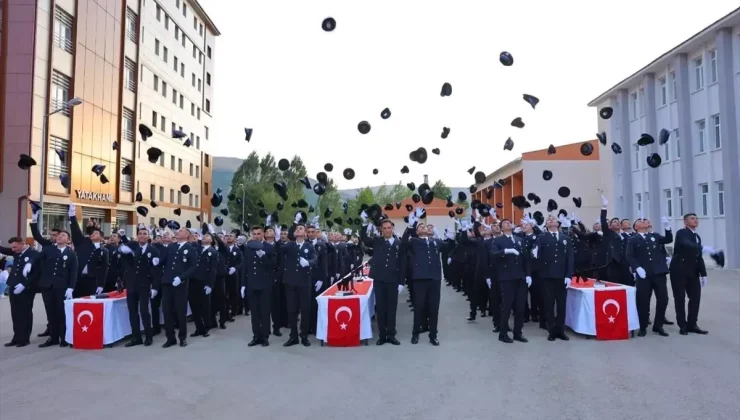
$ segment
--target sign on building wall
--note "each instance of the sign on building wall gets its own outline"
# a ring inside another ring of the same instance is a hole
[[[114,203],[114,198],[112,194],[106,194],[93,192],[89,191],[79,190],[75,190],[78,199],[81,200],[104,202]]]

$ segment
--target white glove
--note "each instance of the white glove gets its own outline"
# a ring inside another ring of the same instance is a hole
[[[24,291],[25,290],[25,286],[24,285],[19,283],[19,284],[16,285],[13,291],[13,293],[17,295]]]
[[[336,273],[335,279],[336,278],[338,281],[340,278],[340,273]]]
[[[416,217],[413,212],[408,216],[409,223],[408,221],[408,226],[412,226],[418,221]]]
[[[664,230],[668,231],[671,230],[671,226],[670,222],[668,218],[664,216],[665,217],[661,217],[662,227],[663,225]]]
[[[347,228],[345,228],[343,232],[345,236],[346,235],[351,235],[351,229]]]
[[[71,217],[75,217],[76,215],[75,205],[71,203],[70,202],[68,209],[68,215],[71,219]]]
[[[173,279],[172,286],[175,287],[179,286],[182,282],[180,278],[178,277],[176,277]]]
[[[302,215],[299,213],[298,213],[295,215],[294,224],[299,224],[302,218]]]
[[[538,258],[538,248],[536,245],[532,250],[531,252],[533,257],[536,258]]]
[[[451,264],[452,261],[450,257],[448,257],[447,262],[448,265]]]
[[[702,251],[704,253],[712,254],[716,252],[712,247],[708,246],[703,246]]]
[[[563,228],[570,228],[572,225],[570,221],[565,217],[561,215],[559,218],[560,223]]]
[[[258,250],[254,253],[260,258],[263,257],[265,254],[266,253],[262,250]]]
[[[576,215],[578,214],[572,213],[572,217],[573,221],[577,224],[581,222],[581,219]]]
[[[204,289],[205,295],[210,295],[211,291],[212,293],[212,288],[208,286],[204,286]]]
[[[354,264],[350,264],[350,268],[351,270],[354,269]]]
[[[492,282],[490,278],[486,278],[486,283],[488,288],[491,289],[492,287]]]
[[[636,270],[637,275],[642,279],[645,279],[646,277],[646,272],[642,267],[638,267]]]
[[[513,255],[517,256],[519,255],[519,251],[515,249],[511,248],[506,248],[504,251],[505,254]]]
[[[231,275],[232,275],[236,272],[236,268],[232,267],[230,267],[229,270],[228,274]]]
[[[706,286],[708,278],[706,276],[702,276],[701,278],[700,276],[700,280],[701,286],[702,288]]]
[[[71,288],[67,288],[65,292],[65,299],[67,299],[68,300],[73,298],[73,289]]]
[[[404,289],[404,286],[403,285],[399,285],[398,288],[398,293],[401,294]]]
[[[157,296],[158,292],[156,289],[152,289],[150,292],[151,299],[153,299]]]
[[[596,233],[600,236],[603,236],[603,231],[599,231]]]
[[[666,264],[669,265],[670,265],[671,261],[671,257],[666,257]]]
[[[302,268],[303,266],[304,268],[309,266],[309,262],[305,259],[306,258],[300,257],[299,262]]]
[[[360,217],[364,223],[365,222],[367,221],[367,215],[365,211],[364,210],[360,213]]]
[[[437,227],[433,228],[433,232],[434,238],[439,238],[439,234],[437,228],[435,228]]]
[[[526,276],[525,280],[528,288],[531,287],[532,283],[532,278],[530,276]]]
[[[158,266],[160,261],[158,257],[154,257],[153,259],[152,257],[152,265],[156,267],[157,266]]]
[[[102,287],[97,287],[95,293],[95,295],[98,295],[102,293],[103,289]]]
[[[119,251],[123,254],[132,254],[133,252],[130,247],[129,247],[125,244],[121,244],[119,247]]]
[[[22,273],[24,277],[27,277],[30,272],[32,268],[32,267],[31,263],[26,263],[24,266]]]
[[[514,230],[513,232],[517,234],[521,232],[522,231],[521,227],[517,226]]]
[[[40,213],[36,212],[32,214],[32,223],[37,223],[38,221],[39,214]]]
[[[87,265],[85,265],[82,271],[82,274],[88,274],[88,269]]]
[[[315,216],[314,216],[312,220],[312,224],[317,227],[319,226],[320,217],[317,215]]]
[[[240,291],[241,293],[241,297],[244,298],[245,296],[245,288],[246,290],[245,286],[242,286]]]
[[[125,234],[125,230],[123,229],[118,230],[117,232],[119,236],[124,236]]]
[[[281,230],[280,226],[276,224],[273,228],[273,229],[275,233],[275,237],[278,241],[281,235]]]
[[[271,215],[272,214],[268,215],[266,219],[265,226],[270,226],[271,222]]]
[[[602,204],[602,208],[606,209],[608,205],[608,201],[604,195],[602,195],[601,198]]]
[[[323,282],[321,281],[316,281],[315,286],[315,291],[318,292],[322,286],[323,284]]]
[[[566,288],[570,286],[572,279],[570,278],[565,278],[564,285],[565,283]]]
[[[421,207],[417,207],[415,211],[415,215],[417,219],[420,219],[423,214],[424,209]]]

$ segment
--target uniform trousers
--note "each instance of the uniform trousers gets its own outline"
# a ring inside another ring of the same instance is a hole
[[[160,326],[164,320],[160,320],[160,311],[162,299],[162,293],[161,286],[156,297],[150,300],[151,310],[151,323],[153,332],[158,333],[160,329]]]
[[[280,282],[274,282],[273,289],[271,296],[272,300],[271,311],[272,323],[273,331],[278,331],[279,329],[287,327],[287,312],[285,290],[284,285]]]
[[[439,315],[441,281],[432,279],[414,279],[414,318],[412,335],[417,336],[421,333],[422,327],[428,320],[429,338],[432,339],[436,338],[438,333],[438,313]]]
[[[141,330],[140,325],[143,324],[145,329],[145,336],[149,339],[152,335],[151,322],[151,318],[149,310],[150,296],[150,289],[147,287],[143,288],[127,289],[127,304],[129,315],[129,320],[132,331],[132,340],[141,340]]]
[[[398,284],[394,283],[375,281],[373,286],[375,295],[376,315],[378,330],[378,335],[379,339],[395,338],[396,334],[396,320],[398,300]]]
[[[629,266],[618,262],[612,261],[607,268],[607,276],[609,281],[620,284],[631,286],[635,286],[635,281]]]
[[[531,317],[535,318],[539,318],[542,314],[544,304],[543,303],[543,295],[542,291],[543,285],[540,277],[533,273],[532,278],[532,284],[529,288],[528,292],[529,298],[529,302],[525,309],[525,318]]]
[[[85,274],[78,275],[78,277],[73,293],[74,297],[76,298],[94,295],[97,288],[97,283],[96,278],[90,276]]]
[[[14,334],[12,340],[17,343],[29,343],[33,324],[33,304],[35,295],[33,290],[29,287],[19,294],[14,294],[12,289],[9,292],[10,308]]]
[[[315,286],[313,286],[318,280],[314,279],[312,282],[311,292],[312,296],[311,303],[311,315],[310,319],[309,330],[310,334],[314,334],[316,333],[315,329],[317,324],[318,304],[315,297],[317,297],[326,290],[329,286],[327,281],[322,281],[322,287],[317,291],[315,290]]]
[[[52,341],[57,342],[61,340],[65,340],[66,330],[66,319],[64,303],[66,289],[62,288],[46,287],[41,290],[45,309],[47,316],[49,331],[49,337]]]
[[[546,318],[548,332],[553,335],[564,333],[564,329],[566,306],[566,298],[567,294],[564,282],[564,278],[544,278],[543,282],[544,314]]]
[[[463,290],[464,282],[464,278],[465,270],[464,263],[458,262],[453,260],[450,265],[451,282],[454,288],[459,291]]]
[[[211,302],[211,295],[206,295],[204,283],[199,281],[190,281],[188,293],[188,300],[190,304],[192,318],[197,332],[206,332],[212,327]]]
[[[229,312],[228,303],[226,298],[225,285],[225,277],[217,276],[213,288],[211,295],[211,325],[216,326],[216,314],[219,313],[219,323],[223,325],[227,322],[230,317]]]
[[[288,325],[291,330],[290,335],[290,339],[298,338],[299,334],[298,329],[298,314],[300,313],[301,322],[300,323],[300,337],[305,338],[308,336],[310,327],[310,314],[312,291],[313,289],[308,285],[304,286],[284,285],[285,288],[288,318]]]
[[[175,287],[170,284],[163,284],[161,287],[162,300],[161,298],[162,311],[164,316],[164,324],[167,340],[171,341],[175,339],[174,329],[176,323],[178,327],[178,337],[181,341],[186,339],[187,335],[187,325],[186,321],[188,301],[188,292],[189,282],[186,281]],[[194,312],[192,306],[190,311]]]
[[[501,318],[499,315],[501,312],[501,292],[500,283],[498,279],[494,278],[493,277],[491,287],[489,290],[489,301],[490,299],[489,311],[492,315],[492,322],[495,328],[500,328],[500,322]]]
[[[512,280],[500,281],[500,289],[501,299],[500,312],[493,316],[500,316],[500,335],[506,335],[509,330],[509,318],[513,310],[514,313],[514,324],[513,333],[516,337],[522,335],[522,331],[524,316],[524,310],[527,294],[527,285],[525,279],[516,279]]]
[[[252,311],[251,316],[251,321],[253,336],[254,339],[268,339],[270,332],[270,317],[272,302],[272,288],[265,288],[267,289],[248,290],[246,294],[250,307]]]
[[[701,294],[701,285],[699,277],[697,274],[682,273],[680,269],[673,269],[670,274],[672,291],[674,299],[676,318],[676,322],[680,328],[691,328],[697,326],[698,316],[700,306]],[[688,316],[686,312],[686,297],[688,297]]]
[[[637,308],[640,326],[640,329],[646,329],[649,321],[650,302],[654,290],[656,299],[656,307],[655,320],[652,328],[657,329],[662,327],[665,318],[665,314],[668,303],[667,283],[666,274],[659,274],[647,276],[643,279],[639,278],[636,281],[636,292]]]
[[[238,286],[239,282],[238,279],[239,273],[238,271],[231,275],[226,274],[224,286],[225,300],[228,310],[228,317],[225,318],[234,317],[237,313],[239,308],[239,302],[242,298],[241,299],[240,291]]]

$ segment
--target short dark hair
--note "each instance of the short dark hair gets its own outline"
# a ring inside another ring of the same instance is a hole
[[[500,223],[503,224],[504,222],[508,222],[511,223],[511,220],[506,218],[502,219],[501,218]]]
[[[148,233],[146,234],[149,234],[149,230],[145,227],[139,227],[137,230],[137,236],[139,232],[143,230],[144,231]]]
[[[252,231],[259,230],[263,230],[263,227],[258,225],[256,225],[251,228]]]
[[[620,222],[620,219],[617,217],[613,217],[615,218],[610,219],[609,223],[610,225],[613,221],[617,220],[615,221]]]
[[[11,243],[24,243],[23,239],[21,237],[17,237],[11,237],[8,242]]]
[[[52,234],[53,232],[60,233],[62,230],[58,228],[52,228],[51,230]]]
[[[269,226],[268,226],[264,228],[264,231],[272,230],[274,233],[274,228]]]
[[[694,216],[692,217],[696,217],[698,216],[694,213],[688,213],[684,215],[683,218],[685,221],[688,218]]]
[[[625,221],[629,222],[631,220],[626,218],[624,219],[623,219],[619,222],[625,222]]]
[[[384,224],[388,223],[392,226],[395,227],[395,225],[391,220],[387,219],[386,219],[382,221],[381,221],[380,225],[382,226]]]
[[[67,231],[63,229],[56,229],[57,233],[60,234],[65,234],[69,237],[71,237],[68,231]]]
[[[297,227],[302,227],[306,228],[306,225],[302,223],[298,223],[296,224],[295,225],[295,229],[299,228]]]

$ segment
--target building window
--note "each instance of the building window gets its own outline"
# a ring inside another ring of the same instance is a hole
[[[205,167],[210,167],[210,156],[208,154],[204,154],[204,163]]]
[[[198,165],[196,165],[196,169],[195,176],[196,178],[200,178],[200,166]]]
[[[168,31],[169,27],[170,19],[168,15],[165,15],[165,29],[167,29]]]
[[[695,77],[695,89],[698,90],[704,88],[704,78],[703,59],[701,56],[693,61]]]
[[[178,70],[178,58],[175,56],[173,56],[173,69],[176,73]]]
[[[204,125],[205,133],[205,139],[208,140],[209,138],[209,127],[205,126]]]
[[[206,81],[207,85],[211,86],[211,74],[208,72],[207,71],[206,77]]]
[[[164,167],[164,161],[165,155],[163,152],[160,156],[159,162],[158,160],[160,166],[163,167]]]
[[[677,215],[679,218],[683,217],[684,213],[684,208],[683,197],[682,188],[676,188],[676,193],[678,200],[679,211]]]
[[[716,181],[717,201],[717,213],[720,217],[725,215],[724,202],[724,190],[723,183],[722,181],[718,181],[717,183]]]
[[[162,81],[162,96],[166,98],[167,92],[167,83],[164,81]]]
[[[195,207],[200,207],[200,200],[199,195],[196,194],[195,197]]]
[[[155,197],[156,191],[156,186],[152,184],[150,186],[150,200],[154,200],[157,198]]]
[[[197,87],[199,92],[203,91],[202,90],[202,81],[199,77],[197,80]]]
[[[644,88],[640,88],[639,91],[639,103],[640,115],[643,116],[645,115],[645,99]]]
[[[161,21],[161,17],[162,11],[160,6],[158,5],[156,5],[156,19],[159,21]]]
[[[720,149],[722,144],[721,139],[721,132],[720,115],[715,115],[711,117],[713,127],[714,147],[716,149]]]
[[[205,182],[203,184],[203,192],[206,196],[210,196],[209,187],[209,183]]]
[[[176,129],[176,124],[175,122],[171,122],[171,130],[173,133]]]
[[[210,60],[212,52],[211,51],[211,47],[209,46],[207,46],[207,56]]]
[[[708,184],[700,184],[699,187],[700,187],[701,201],[701,215],[703,216],[707,216],[708,214],[708,199],[709,193]]]
[[[173,87],[172,89],[172,103],[176,105],[177,103],[177,92]]]
[[[706,148],[705,140],[706,132],[706,123],[703,119],[696,122],[697,130],[698,152],[701,153],[705,152]]]
[[[203,58],[203,53],[201,52],[199,52],[199,54],[198,58],[199,64],[202,64]]]
[[[709,52],[710,66],[710,83],[716,83],[718,79],[717,68],[717,50],[713,50]]]
[[[169,197],[169,201],[170,203],[174,203],[174,197],[175,197],[174,193],[174,189],[170,189]]]
[[[183,164],[183,163],[182,159],[178,159],[178,172],[181,173],[182,173],[183,169],[182,170]]]
[[[137,82],[136,73],[136,65],[132,60],[125,56],[124,77],[124,87],[128,90],[132,92],[136,92],[136,80]]]
[[[71,54],[73,50],[72,30],[74,19],[71,15],[58,6],[55,6],[55,13],[53,43],[59,48]]]
[[[180,205],[182,204],[182,193],[183,192],[179,191],[177,193],[177,204]]]
[[[61,175],[65,175],[69,173],[68,168],[68,159],[62,160],[59,155],[69,156],[69,141],[55,136],[50,136],[48,145],[49,149],[47,155],[49,157],[49,161],[47,169],[49,178],[57,178]]]
[[[210,100],[206,99],[205,102],[205,108],[206,112],[210,113]]]
[[[200,138],[198,135],[196,138],[196,149],[200,150]]]
[[[198,26],[197,28],[198,23],[197,18],[195,15],[193,18],[193,24],[194,30],[197,30]]]
[[[197,111],[197,119],[200,120],[201,114],[201,110],[198,106]]]
[[[138,29],[138,17],[132,9],[127,7],[126,30],[126,37],[132,42],[137,43],[138,41],[137,33]]]
[[[632,119],[636,119],[637,117],[638,105],[638,97],[636,92],[630,95],[631,111],[631,115]]]
[[[182,8],[183,16],[186,17],[187,17],[187,4],[183,3],[183,10]]]
[[[672,86],[672,100],[677,100],[677,85],[676,74],[674,70],[670,74]]]
[[[180,0],[176,0],[176,8],[180,9],[178,8],[180,8],[180,5],[181,1]]]
[[[189,174],[190,176],[194,176],[194,165],[195,164],[191,163],[189,165]]]
[[[171,170],[175,170],[175,159],[176,159],[174,155],[171,155],[171,159],[170,166]]]
[[[160,53],[160,43],[158,39],[155,39],[155,53],[158,57]]]
[[[61,109],[60,113],[66,116],[70,116],[70,108],[66,105],[70,98],[71,79],[67,76],[55,70],[54,69],[52,77],[51,98],[50,107],[52,111],[55,111]]]
[[[666,213],[668,217],[672,217],[672,194],[670,189],[665,189],[664,192],[665,201]]]
[[[667,81],[665,77],[663,77],[659,79],[661,105],[666,105],[667,103]]]
[[[160,124],[162,132],[163,131],[165,131],[166,121],[165,117],[164,116],[160,116],[160,120],[161,124]]]
[[[121,176],[121,182],[120,187],[122,191],[128,192],[132,192],[132,176],[123,174]],[[122,169],[123,168],[127,167],[134,168],[133,161],[123,158],[122,157],[121,162]]]
[[[124,106],[122,114],[122,136],[125,140],[133,142],[135,138],[134,123],[134,112]]]
[[[175,39],[178,40],[180,39],[180,28],[177,26],[175,26]]]
[[[189,194],[188,196],[189,206],[193,207],[193,194]]]
[[[179,107],[182,109],[184,109],[184,96],[181,94],[180,93],[179,100]]]
[[[158,115],[156,111],[152,111],[152,125],[155,129],[157,127],[158,123]]]
[[[637,193],[635,196],[636,200],[636,204],[638,215],[641,215],[642,213],[642,195],[641,193]]]
[[[680,133],[679,129],[675,129],[674,132],[674,137],[673,142],[676,146],[675,145],[676,155],[676,159],[680,159],[681,155],[680,146]]]
[[[199,33],[201,37],[204,35],[204,27],[202,23],[200,24],[199,25]]]
[[[180,71],[181,77],[185,78],[184,77],[185,69],[184,63],[180,63]]]
[[[163,60],[166,64],[168,61],[168,48],[165,46],[163,46]]]
[[[633,169],[635,170],[639,170],[640,168],[640,147],[637,143],[633,146],[634,148],[634,165]]]
[[[181,40],[181,44],[183,48],[186,46],[186,36],[183,31]]]
[[[664,163],[669,161],[670,159],[670,142],[668,142],[663,145],[663,161]]]
[[[194,88],[196,85],[196,77],[194,73],[191,73],[191,83]]]
[[[157,91],[159,90],[159,79],[157,75],[153,75],[153,89]]]
[[[191,103],[191,116],[195,116],[195,104],[193,103]]]
[[[197,49],[195,44],[193,44],[192,47],[192,54],[194,59],[197,58]]]
[[[165,199],[164,191],[164,187],[160,186],[159,189],[159,201],[163,202]]]

